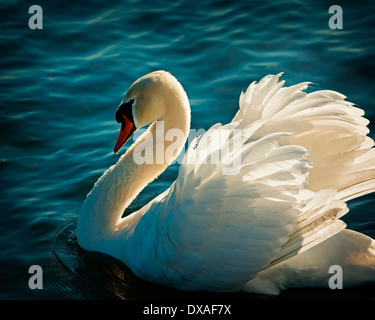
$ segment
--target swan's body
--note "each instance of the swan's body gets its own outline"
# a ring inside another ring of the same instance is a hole
[[[152,123],[147,132],[133,144],[114,166],[108,169],[98,181],[86,200],[79,216],[77,236],[79,244],[85,249],[102,252],[121,260],[141,278],[185,290],[244,291],[275,293],[287,287],[318,286],[328,287],[329,267],[336,264],[343,268],[344,286],[356,285],[375,280],[375,241],[365,235],[345,229],[345,224],[339,218],[347,212],[347,200],[375,191],[375,158],[374,141],[368,137],[367,120],[363,117],[363,111],[344,100],[344,95],[331,91],[303,92],[308,82],[285,88],[278,75],[265,77],[258,83],[253,82],[240,98],[240,109],[230,124],[213,126],[205,135],[190,145],[176,180],[171,187],[138,211],[122,218],[123,211],[144,187],[162,173],[183,148],[190,126],[190,106],[185,92],[177,80],[167,72],[159,71],[142,77],[131,86],[115,118],[122,123],[122,130],[116,145],[116,151],[124,144],[134,129]],[[165,132],[177,128],[183,137],[174,141],[165,140],[163,161],[156,159],[160,142],[156,132],[157,123],[163,121]],[[133,160],[138,145],[151,143],[154,151],[152,164],[138,164]],[[227,141],[231,146],[218,161],[210,161],[216,152],[221,150]],[[239,136],[241,140],[240,148],[235,144]],[[135,125],[127,129],[129,122]]]

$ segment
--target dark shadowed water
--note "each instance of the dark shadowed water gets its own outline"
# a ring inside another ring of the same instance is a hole
[[[160,69],[168,70],[179,79],[190,98],[192,111],[192,129],[208,128],[217,122],[228,123],[237,111],[239,94],[254,80],[283,71],[288,86],[305,80],[315,83],[317,88],[337,90],[364,109],[370,121],[371,138],[375,138],[375,101],[374,97],[375,51],[375,1],[354,1],[340,2],[343,10],[343,30],[330,30],[329,25],[329,1],[216,1],[212,0],[188,1],[107,1],[101,0],[79,1],[4,1],[0,3],[0,46],[1,50],[0,83],[0,299],[118,299],[210,297],[255,299],[261,296],[249,294],[208,294],[186,293],[148,283],[137,278],[121,263],[101,254],[84,252],[77,244],[75,228],[79,211],[86,195],[100,175],[119,158],[112,151],[120,127],[114,118],[115,111],[124,94],[133,81],[146,73]],[[375,238],[375,200],[373,194],[349,202],[350,211],[344,218],[349,227]],[[334,292],[328,289],[290,290],[282,293],[281,298],[348,298],[375,298],[374,286]],[[172,166],[157,180],[146,188],[131,206],[130,211],[137,209],[170,186],[177,176],[178,164]],[[43,10],[43,30],[30,30],[28,9],[33,4],[39,4]],[[31,290],[28,285],[30,265],[40,265],[43,270],[43,290]]]

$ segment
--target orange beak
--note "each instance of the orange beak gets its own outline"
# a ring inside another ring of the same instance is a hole
[[[121,122],[121,129],[114,148],[114,153],[118,154],[118,152],[129,139],[131,135],[132,135],[136,128],[133,122],[130,120],[124,115],[121,116],[123,116],[123,120]]]

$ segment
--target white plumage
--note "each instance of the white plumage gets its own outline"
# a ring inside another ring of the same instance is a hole
[[[365,281],[375,281],[375,241],[364,235],[345,229],[345,223],[339,219],[348,211],[345,201],[375,191],[375,153],[373,140],[366,136],[368,120],[363,117],[363,111],[344,99],[343,94],[325,90],[306,93],[307,82],[284,88],[280,75],[264,77],[259,83],[253,82],[240,97],[240,108],[230,124],[217,124],[190,144],[180,168],[178,177],[171,187],[140,210],[122,219],[123,211],[143,188],[163,171],[171,161],[156,165],[138,165],[133,162],[134,149],[146,135],[136,141],[113,167],[103,175],[87,198],[79,216],[77,236],[79,243],[85,249],[107,253],[123,261],[141,278],[185,290],[248,291],[274,294],[287,287],[316,286],[328,287],[328,267],[333,264],[342,266],[344,270],[344,284],[357,285]],[[185,92],[175,78],[166,72],[158,71],[145,76],[135,82],[125,97],[126,101],[134,99],[133,114],[138,115],[134,122],[143,125],[152,121],[143,119],[151,100],[157,101],[161,106],[152,106],[153,120],[164,121],[166,128],[180,128],[186,135],[190,122],[190,108]],[[147,130],[155,134],[155,122]]]

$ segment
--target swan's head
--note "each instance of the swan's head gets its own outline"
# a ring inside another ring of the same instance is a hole
[[[121,123],[121,127],[119,136],[115,145],[114,151],[116,154],[129,139],[135,130],[151,123],[157,120],[162,120],[166,112],[167,107],[173,99],[178,98],[182,95],[187,100],[186,94],[179,82],[170,73],[163,71],[155,71],[144,76],[135,81],[129,89],[117,110],[115,118],[117,122]]]

